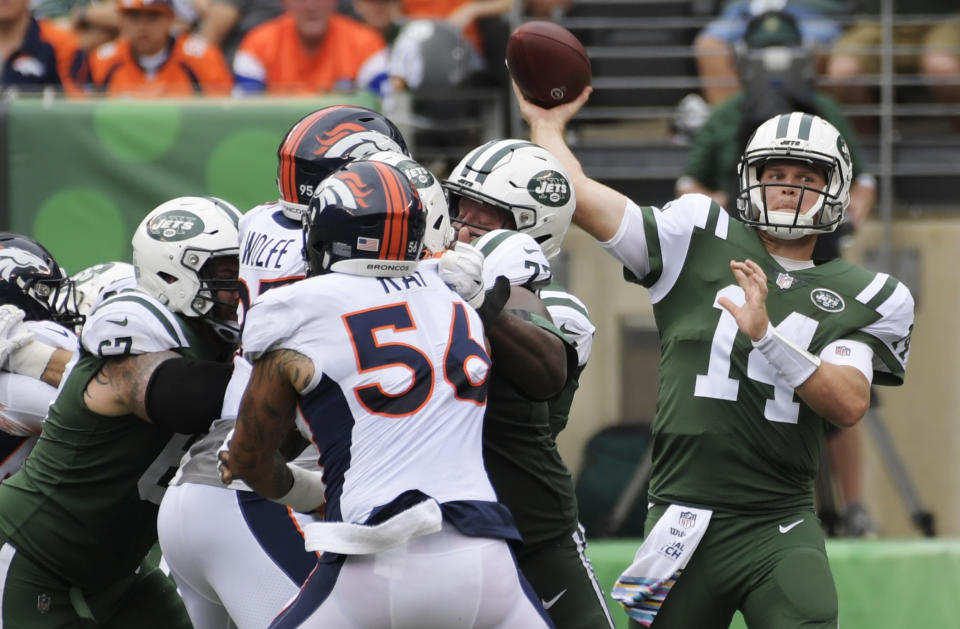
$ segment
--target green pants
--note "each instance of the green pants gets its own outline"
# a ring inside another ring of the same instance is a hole
[[[605,602],[604,594],[596,579],[592,566],[585,554],[586,543],[582,527],[578,527],[570,535],[530,547],[523,547],[518,555],[518,563],[522,572],[533,588],[557,629],[613,629],[613,623]]]
[[[824,539],[819,520],[813,511],[799,511],[775,516],[741,516],[714,514],[705,535],[652,624],[652,629],[727,629],[736,610],[741,610],[749,629],[836,629],[838,625],[838,604],[836,590],[825,551]],[[666,509],[666,505],[657,505],[648,512],[645,528],[647,534]],[[631,621],[630,627],[642,627],[638,622]]]
[[[192,629],[192,625],[174,583],[154,566],[142,563],[137,572],[106,586],[94,589],[76,587],[60,579],[8,545],[3,543],[0,547],[0,577],[2,608],[0,612],[0,624],[5,629]],[[109,561],[107,553],[100,561]],[[109,546],[105,544],[105,552],[109,553]]]

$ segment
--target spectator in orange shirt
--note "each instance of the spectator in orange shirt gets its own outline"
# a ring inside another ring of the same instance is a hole
[[[90,58],[90,70],[93,87],[110,95],[133,95],[143,97],[206,95],[228,95],[232,86],[232,77],[221,52],[198,37],[186,34],[174,38],[170,31],[175,18],[171,0],[119,0],[120,26],[120,38],[95,49]]]
[[[6,0],[0,3],[0,58],[3,68],[0,84],[4,89],[14,89],[22,91],[38,91],[46,87],[60,88],[70,94],[79,92],[87,70],[85,55],[80,50],[73,34],[45,19],[35,19],[29,9],[29,0]]]
[[[513,0],[403,0],[403,12],[406,17],[413,19],[423,18],[444,19],[452,23],[463,31],[465,37],[472,43],[479,54],[485,53],[485,48],[476,20],[484,18],[499,18],[504,16],[511,10]]]
[[[285,13],[254,28],[245,36],[235,56],[233,65],[237,91],[300,94],[332,91],[350,91],[360,88],[367,88],[382,96],[386,83],[387,50],[385,42],[379,31],[335,12],[337,0],[284,0]]]

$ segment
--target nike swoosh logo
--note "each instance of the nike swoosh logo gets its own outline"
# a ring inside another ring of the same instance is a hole
[[[544,599],[541,599],[542,606],[545,611],[550,609],[565,593],[567,590],[566,588],[557,595],[548,601]]]
[[[779,531],[781,534],[785,534],[800,524],[805,520],[801,519],[797,521],[785,526],[783,525],[779,525]]]
[[[128,323],[128,317],[125,317],[121,320],[108,320],[106,321],[120,326],[126,326]]]
[[[532,254],[540,252],[541,250],[537,248],[532,248],[522,247],[523,251],[529,254]]]

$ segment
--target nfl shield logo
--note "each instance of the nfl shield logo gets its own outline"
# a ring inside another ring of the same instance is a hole
[[[794,279],[788,274],[783,273],[779,273],[776,282],[777,286],[784,291],[792,286]]]
[[[690,528],[694,526],[696,521],[696,514],[692,512],[681,512],[679,516],[679,523],[681,527],[686,528]]]
[[[42,614],[47,613],[50,609],[52,601],[50,595],[43,593],[37,596],[37,607],[38,611]]]

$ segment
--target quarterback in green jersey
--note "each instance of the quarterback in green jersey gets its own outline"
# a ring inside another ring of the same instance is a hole
[[[871,384],[901,384],[909,352],[914,302],[909,290],[894,278],[837,259],[817,265],[811,258],[818,234],[835,230],[849,201],[850,157],[844,140],[834,127],[818,117],[797,112],[776,116],[757,128],[740,160],[739,222],[704,195],[686,195],[661,208],[639,207],[623,195],[587,177],[563,139],[566,123],[589,98],[589,87],[573,102],[545,111],[517,96],[534,140],[558,156],[570,172],[579,203],[573,219],[624,265],[626,278],[649,289],[661,342],[661,384],[653,429],[654,447],[645,542],[614,590],[636,627],[717,629],[728,627],[735,611],[741,611],[750,629],[836,629],[837,597],[812,497],[826,422],[842,427],[855,425],[868,410]]]
[[[593,329],[582,303],[557,285],[547,294],[540,291],[552,278],[549,260],[558,254],[577,201],[563,165],[545,149],[524,140],[491,141],[466,154],[444,183],[450,195],[451,219],[462,241],[470,241],[482,253],[484,285],[489,289],[500,275],[508,278],[515,290],[534,291],[533,303],[538,309],[524,314],[532,326],[564,340],[566,371],[561,390],[546,396],[531,395],[526,388],[535,369],[528,367],[509,372],[513,362],[502,351],[506,345],[520,343],[517,335],[491,342],[493,363],[484,428],[484,463],[500,501],[511,510],[524,541],[517,554],[518,564],[558,629],[588,629],[613,626],[605,600],[586,554],[586,540],[579,516],[572,477],[559,453],[555,439],[566,424],[578,380],[589,353]],[[535,363],[547,365],[558,360],[553,354],[534,355]]]
[[[181,197],[160,205],[145,217],[132,240],[138,288],[113,294],[90,313],[82,330],[80,356],[61,384],[35,448],[18,472],[0,486],[0,626],[12,629],[67,627],[142,628],[190,628],[190,622],[173,582],[143,560],[156,539],[157,509],[168,481],[194,434],[203,432],[220,411],[232,364],[229,360],[235,347],[238,291],[238,211],[228,203],[211,197]]]

